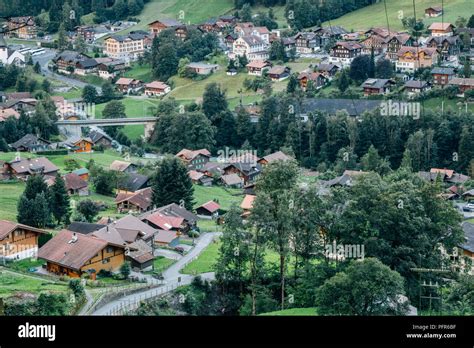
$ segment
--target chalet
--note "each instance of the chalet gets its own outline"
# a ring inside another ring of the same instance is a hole
[[[339,68],[337,65],[331,64],[322,63],[318,65],[315,70],[318,72],[319,72],[325,76],[329,79],[335,76]]]
[[[259,176],[261,172],[261,165],[259,164],[244,162],[236,162],[228,165],[224,167],[224,171],[225,175],[236,174],[244,180],[245,185],[252,182],[255,182]]]
[[[98,64],[95,59],[89,58],[79,61],[75,64],[74,71],[75,74],[83,76],[94,73],[98,70],[97,69]]]
[[[254,27],[254,24],[251,22],[238,22],[240,23],[236,23],[234,27],[234,33],[235,33],[240,37],[245,36],[245,34],[246,30],[247,30]]]
[[[406,82],[405,81],[404,88],[405,92],[409,95],[416,95],[427,91],[431,88],[428,82],[420,80],[410,80]]]
[[[203,23],[198,25],[199,29],[204,32],[210,33],[211,32],[216,32],[216,33],[220,32],[221,28],[217,23],[218,23],[218,19],[216,18],[210,18]]]
[[[122,60],[110,58],[96,58],[95,60],[98,62],[97,69],[98,76],[104,79],[112,79],[121,74],[127,69],[126,63]],[[106,59],[106,61],[102,61]]]
[[[89,137],[92,142],[94,146],[101,146],[107,148],[111,148],[113,139],[105,133],[93,130],[89,133]]]
[[[160,229],[170,230],[175,230],[181,232],[186,232],[191,229],[195,228],[198,218],[196,215],[175,203],[174,203],[155,209],[152,211],[145,213],[140,216],[140,219],[146,223],[150,224],[152,228],[155,223],[163,227]],[[149,217],[153,215],[153,217]]]
[[[145,42],[146,36],[142,34],[136,33],[130,33],[126,36],[120,35],[114,35],[109,37],[104,40],[104,48],[103,53],[109,57],[116,59],[120,59],[126,62],[132,61],[137,59],[144,54],[145,50]]]
[[[398,53],[403,46],[411,47],[414,43],[413,38],[408,34],[402,33],[400,34],[395,34],[386,39],[386,58],[392,61],[396,61],[398,58]]]
[[[425,9],[425,16],[428,17],[438,17],[442,15],[443,13],[443,8],[440,6],[432,6]]]
[[[29,152],[44,151],[50,149],[51,143],[50,141],[40,138],[32,134],[27,134],[17,141],[9,145],[13,150],[23,152]]]
[[[85,76],[86,70],[95,68],[97,64],[95,60],[83,54],[73,51],[63,51],[56,56],[53,60],[58,72],[66,74],[70,74],[75,72],[76,68],[78,68],[83,76],[84,74]]]
[[[343,66],[347,66],[351,64],[354,58],[361,55],[363,46],[355,42],[351,42],[339,41],[331,48],[330,57],[330,63],[339,64]]]
[[[115,83],[117,89],[124,94],[137,93],[141,91],[143,87],[143,83],[141,80],[130,78],[120,77]]]
[[[2,109],[12,109],[19,113],[22,111],[29,115],[33,114],[38,101],[36,99],[32,98],[28,98],[16,99],[10,98],[9,100],[2,105]]]
[[[388,79],[381,79],[369,78],[360,86],[363,88],[364,94],[365,96],[376,95],[383,95],[389,93],[391,88],[396,83],[392,80]]]
[[[125,245],[112,243],[92,235],[85,235],[66,230],[62,230],[44,245],[38,252],[38,258],[45,260],[47,262],[46,267],[46,271],[59,275],[65,275],[74,278],[79,278],[84,274],[89,274],[92,279],[102,270],[111,271],[116,271],[121,267],[125,260]]]
[[[225,186],[231,188],[242,188],[244,184],[244,180],[236,173],[230,173],[232,174],[223,175],[221,176],[221,180],[224,185]]]
[[[423,47],[413,47],[403,46],[396,55],[398,55],[398,59],[396,63],[396,69],[402,72],[413,72],[420,68],[425,68],[433,66],[438,60],[438,54],[437,49],[433,48]]]
[[[11,108],[7,108],[5,109],[0,109],[0,122],[3,122],[7,120],[8,118],[13,117],[16,119],[18,119],[20,118],[20,114],[15,110]]]
[[[152,37],[154,37],[158,35],[164,30],[179,27],[183,24],[182,23],[172,19],[164,19],[160,20],[157,20],[148,24],[149,30]]]
[[[289,77],[291,72],[290,68],[285,66],[279,66],[277,65],[268,70],[267,74],[269,78],[273,81],[281,81]]]
[[[86,168],[80,168],[73,171],[71,172],[74,174],[78,175],[82,180],[87,181],[89,180],[89,170]]]
[[[251,27],[247,28],[243,27],[237,34],[241,37],[248,36],[255,36],[260,38],[265,44],[269,45],[270,43],[270,31],[265,27]]]
[[[450,80],[449,85],[458,87],[459,89],[459,94],[460,96],[464,96],[465,91],[473,90],[474,88],[474,78],[463,78],[455,77]]]
[[[136,173],[129,173],[119,180],[117,187],[117,193],[133,193],[144,189],[150,186],[150,177]]]
[[[163,230],[159,230],[155,233],[154,238],[154,244],[163,247],[168,247],[173,248],[179,245],[180,243],[180,236],[178,232],[172,231]]]
[[[272,67],[272,63],[266,60],[254,60],[246,65],[247,70],[249,75],[260,76],[262,76],[264,71],[268,70]]]
[[[316,33],[310,32],[300,32],[294,36],[294,40],[296,49],[296,53],[302,55],[306,55],[315,53],[321,46],[321,38]]]
[[[387,37],[386,37],[379,35],[373,34],[366,38],[365,40],[361,41],[361,45],[363,46],[362,53],[365,54],[370,55],[373,51],[375,55],[379,55],[385,52],[387,47],[386,43]]]
[[[175,155],[182,160],[189,170],[198,170],[204,167],[205,164],[209,162],[211,154],[207,149],[191,150],[186,149],[183,149]]]
[[[286,53],[293,51],[296,52],[296,42],[294,38],[295,37],[283,37],[281,40],[282,43],[284,47]]]
[[[95,31],[93,27],[91,26],[86,25],[82,25],[80,26],[76,26],[74,29],[75,33],[75,37],[82,37],[83,40],[88,43],[93,43],[95,40]]]
[[[349,32],[342,27],[340,26],[330,26],[328,27],[317,27],[313,29],[309,30],[315,33],[320,37],[321,43],[321,47],[323,47],[327,45],[332,41],[330,40],[340,40],[345,35]]]
[[[431,36],[452,36],[454,33],[454,27],[451,23],[439,22],[434,22],[436,23],[432,23],[428,29],[429,32],[430,30]]]
[[[218,216],[219,215],[220,205],[214,201],[210,201],[208,202],[203,204],[196,208],[196,213],[199,215],[210,217]]]
[[[194,62],[187,65],[186,68],[191,71],[199,75],[208,75],[212,73],[213,73],[219,69],[219,65],[215,64],[209,64],[201,62]]]
[[[89,192],[88,183],[85,181],[78,175],[74,173],[70,173],[63,176],[63,177],[67,191],[71,195],[88,196]]]
[[[58,173],[59,169],[45,157],[41,157],[37,158],[17,159],[10,162],[6,162],[4,165],[6,174],[11,177],[16,177],[17,179],[21,179],[26,180],[30,175],[41,174],[47,176],[54,177]]]
[[[145,87],[144,92],[146,96],[161,96],[165,95],[171,91],[171,87],[168,85],[162,82],[158,81],[153,81],[153,82],[145,84]]]
[[[301,90],[306,91],[309,82],[312,82],[314,88],[318,89],[322,87],[328,83],[328,79],[326,76],[319,72],[301,72],[298,76],[298,80],[300,84]]]
[[[269,58],[268,46],[260,37],[256,36],[244,36],[238,38],[233,44],[233,54],[235,57],[242,56],[246,56],[249,61],[260,60],[268,60]]]
[[[13,260],[19,260],[29,258],[36,257],[38,252],[38,239],[40,235],[47,234],[47,232],[39,229],[9,221],[4,220],[0,220],[0,259]]]
[[[200,172],[193,170],[188,171],[188,175],[193,183],[194,184],[206,186],[212,186],[213,181],[212,177],[202,172]]]
[[[207,162],[199,171],[210,177],[218,177],[223,174],[223,168],[226,164],[225,163],[217,162]]]
[[[263,166],[276,161],[290,161],[294,159],[281,151],[277,151],[277,152],[267,155],[258,160],[258,163]]]
[[[433,84],[443,86],[448,84],[449,82],[455,75],[454,69],[452,68],[435,67],[431,70],[431,74],[433,78]]]
[[[436,48],[444,60],[448,60],[450,56],[458,55],[460,53],[461,43],[459,36],[433,36],[429,38],[426,42],[426,46],[429,47]]]
[[[240,207],[243,211],[242,216],[243,218],[247,218],[251,213],[256,196],[252,195],[245,195],[245,196],[240,206]]]
[[[229,49],[231,49],[232,48],[235,41],[239,38],[237,34],[233,33],[228,33],[224,38],[224,42]]]
[[[91,139],[87,137],[84,137],[72,136],[60,145],[66,148],[75,153],[90,153],[92,150],[93,145],[94,145]]]
[[[157,211],[150,214],[146,216],[143,220],[144,222],[153,228],[161,230],[178,232],[179,233],[184,230],[185,227],[184,218],[177,216],[168,216],[161,213]]]
[[[134,192],[122,193],[118,193],[115,199],[116,208],[119,213],[125,213],[134,212],[143,213],[149,211],[152,207],[152,188],[147,188]]]
[[[22,39],[32,39],[36,38],[37,34],[37,26],[34,17],[30,16],[24,16],[22,17],[12,17],[8,19],[7,28],[8,26],[8,34],[13,37],[16,37]]]
[[[115,171],[126,173],[136,173],[138,168],[137,165],[133,164],[133,163],[116,160],[114,160],[111,164],[109,168],[110,170]]]

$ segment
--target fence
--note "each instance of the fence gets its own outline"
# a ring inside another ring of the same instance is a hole
[[[189,282],[187,281],[180,283],[175,283],[164,286],[157,288],[149,293],[141,294],[134,299],[121,300],[119,305],[107,312],[106,315],[124,315],[139,308],[141,303],[149,302],[166,293],[174,290],[183,285],[185,285]]]

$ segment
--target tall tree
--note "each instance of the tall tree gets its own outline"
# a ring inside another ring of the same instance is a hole
[[[50,206],[53,217],[55,218],[58,224],[62,223],[67,224],[69,223],[71,214],[70,205],[70,201],[66,186],[64,181],[59,174],[57,174],[54,183],[50,188],[50,192],[49,196],[50,200]]]
[[[153,191],[152,200],[154,205],[158,206],[162,206],[175,203],[184,207],[189,210],[193,210],[193,194],[194,190],[192,182],[188,174],[185,166],[180,159],[173,157],[166,157],[158,165],[153,179],[153,183],[152,187]]]

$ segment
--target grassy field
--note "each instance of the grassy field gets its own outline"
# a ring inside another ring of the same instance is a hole
[[[283,310],[265,313],[260,314],[260,316],[317,316],[317,308],[315,307],[310,307],[308,308],[294,308]]]
[[[137,64],[134,64],[130,70],[129,70],[124,73],[124,77],[126,77],[138,79],[144,82],[149,82],[153,81],[153,77],[151,73],[151,65],[149,64],[145,64],[141,66]]]
[[[366,30],[372,27],[387,27],[387,23],[384,6],[384,2],[381,1],[375,4],[347,14],[337,19],[331,21],[331,25],[338,25],[342,26],[347,30]],[[391,30],[404,30],[399,16],[409,17],[413,17],[413,0],[386,0],[388,19]],[[468,19],[472,13],[472,0],[450,0],[444,2],[444,7],[445,11],[444,18],[444,22],[450,22],[454,24],[459,15]],[[424,19],[425,26],[429,26],[432,22],[441,22],[441,17],[433,18],[428,18],[424,17],[424,10],[430,6],[441,6],[441,0],[418,0],[415,2],[417,19],[422,18]],[[327,21],[324,25],[330,25]]]
[[[206,202],[213,200],[217,201],[220,205],[222,210],[229,210],[232,204],[236,204],[239,206],[243,199],[242,190],[238,189],[225,189],[219,186],[206,187],[199,185],[194,185],[195,208]]]
[[[1,193],[0,198],[0,219],[3,219],[12,221],[16,221],[17,211],[17,206],[20,195],[22,194],[24,190],[25,184],[21,183],[1,183],[0,186]]]
[[[273,9],[273,13],[275,17],[275,20],[278,24],[279,28],[288,28],[288,23],[285,17],[285,6],[273,6],[272,9]],[[260,5],[258,6],[254,6],[252,9],[252,13],[255,14],[260,13],[258,12],[268,13],[269,9],[266,7]]]
[[[4,297],[8,296],[13,295],[18,292],[29,292],[38,294],[42,292],[63,292],[67,291],[67,285],[63,283],[54,283],[39,279],[40,278],[33,278],[26,275],[8,273],[4,271],[0,271],[0,297]]]
[[[140,21],[137,25],[117,33],[124,34],[133,30],[148,29],[148,23],[153,22],[154,20],[167,18],[172,19],[178,19],[185,23],[198,24],[210,18],[232,12],[233,7],[233,0],[208,0],[204,1],[198,0],[153,0],[146,4],[144,9],[140,15],[136,16]]]
[[[210,244],[199,256],[196,260],[187,265],[180,273],[187,274],[199,274],[208,272],[212,272],[214,270],[214,266],[217,260],[219,252],[220,242],[216,241]]]
[[[162,272],[176,262],[176,260],[165,258],[167,257],[161,256],[159,256],[155,258],[154,262],[154,266],[155,270],[154,273],[160,273]],[[152,271],[149,271],[144,273],[148,274],[152,274],[154,272]]]

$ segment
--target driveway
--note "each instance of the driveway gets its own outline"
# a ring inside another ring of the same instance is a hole
[[[96,310],[92,315],[110,315],[119,310],[123,306],[136,303],[145,299],[155,297],[174,290],[178,287],[190,284],[195,277],[191,275],[183,275],[180,272],[186,265],[194,260],[205,248],[211,244],[215,237],[220,235],[220,232],[212,232],[200,236],[196,241],[195,247],[188,253],[162,273],[164,280],[162,281],[158,281],[150,275],[133,273],[134,276],[147,280],[149,284],[163,284],[161,286],[124,296],[110,302]],[[214,272],[199,275],[204,279],[210,280],[214,279]]]

